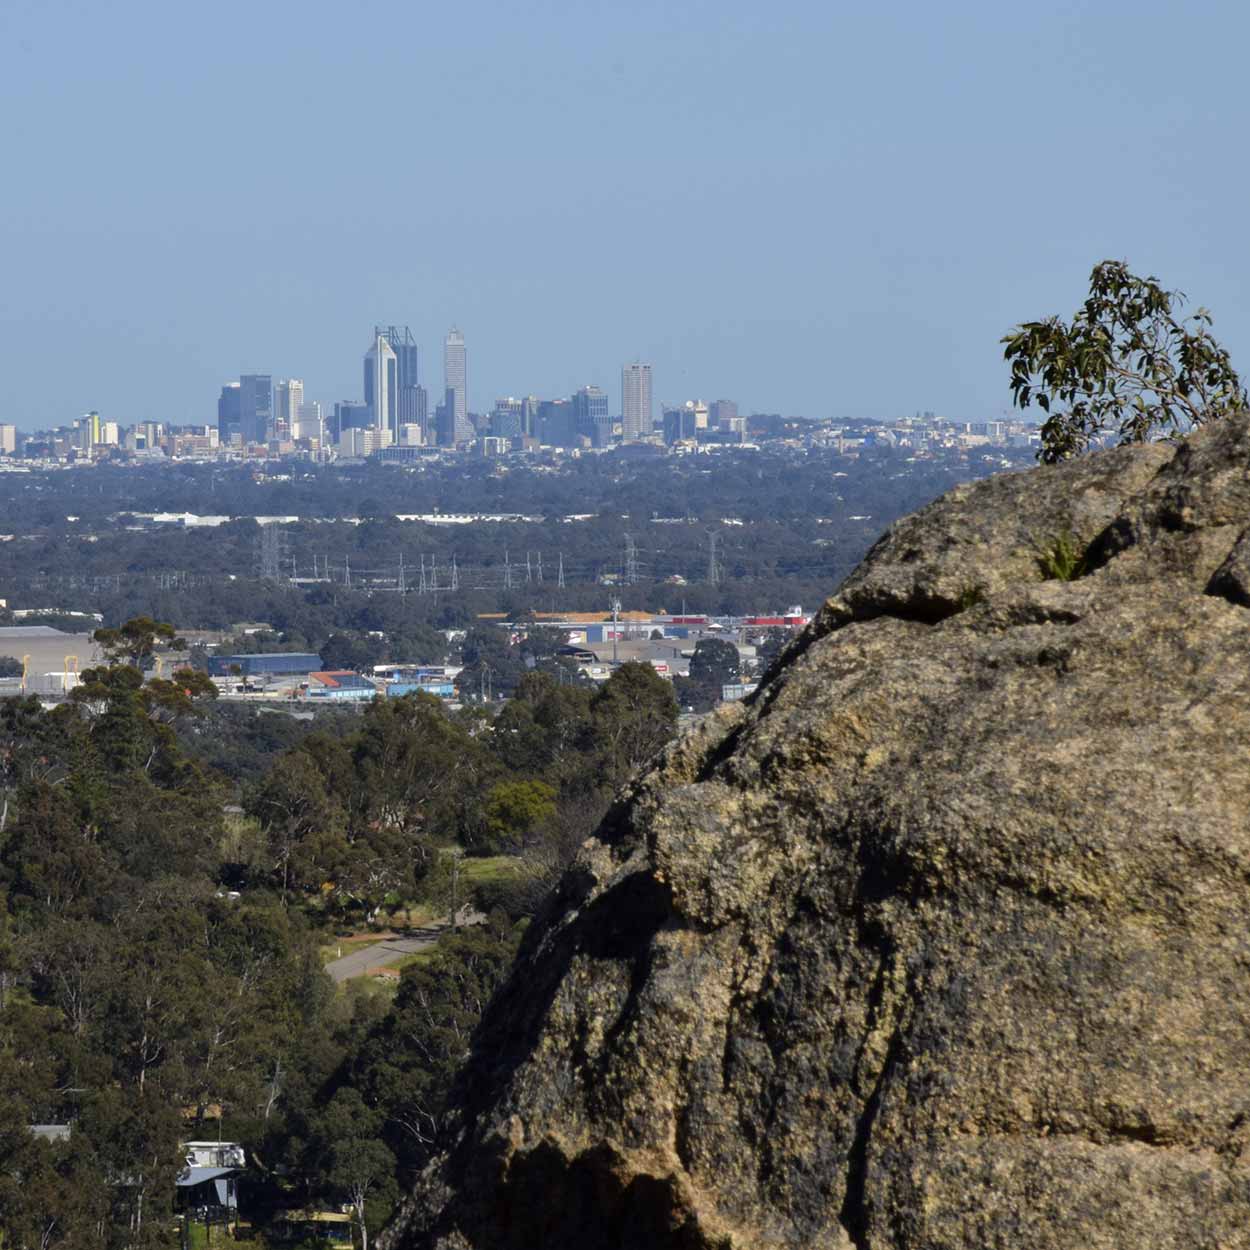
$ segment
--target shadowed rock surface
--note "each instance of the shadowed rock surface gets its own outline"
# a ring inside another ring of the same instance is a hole
[[[510,979],[487,1014],[459,1091],[460,1118],[385,1244],[410,1250],[711,1250],[1180,1247],[1250,1248],[1250,571],[1250,422],[1213,424],[1183,445],[1128,448],[963,487],[890,528],[749,705],[725,709],[671,748],[615,807],[528,935]],[[1037,552],[1062,534],[1087,553],[1094,571],[1074,581],[1041,580]]]

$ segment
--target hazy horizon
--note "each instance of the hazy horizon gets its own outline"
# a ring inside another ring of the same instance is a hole
[[[888,417],[922,411],[980,420],[1009,410],[999,337],[1016,321],[1077,308],[1095,262],[1116,256],[1212,309],[1215,335],[1250,372],[1250,317],[1241,298],[1247,255],[1237,210],[1247,180],[1239,162],[1240,58],[1250,20],[1233,4],[1054,6],[1045,13],[977,4],[867,12],[830,4],[541,5],[520,10],[494,3],[351,14],[325,4],[219,5],[200,11],[143,2],[110,8],[52,1],[0,9],[6,195],[0,210],[3,419],[26,429],[63,424],[90,408],[115,420],[213,421],[220,385],[246,371],[303,378],[307,399],[360,399],[362,360],[374,322],[411,325],[433,405],[442,388],[442,335],[455,323],[467,336],[470,408],[485,411],[498,394],[560,395],[592,382],[620,409],[620,365],[637,358],[653,363],[655,403],[728,397],[744,410],[819,417]]]

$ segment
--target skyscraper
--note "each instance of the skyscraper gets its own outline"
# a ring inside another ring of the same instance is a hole
[[[374,339],[364,359],[364,394],[366,406],[370,409],[373,428],[377,431],[381,447],[394,442],[398,423],[398,362],[396,354],[384,333],[376,329]]]
[[[294,431],[299,419],[299,408],[303,401],[303,381],[298,379],[280,379],[274,387],[273,437],[283,441],[294,437]]]
[[[241,416],[241,387],[237,381],[223,385],[218,402],[218,420],[219,442],[223,445],[228,444],[232,436],[239,432]]]
[[[625,442],[636,441],[650,436],[652,432],[652,389],[651,364],[635,363],[622,367],[622,437]]]
[[[450,417],[455,433],[455,441],[459,442],[472,436],[468,420],[467,395],[467,353],[463,334],[454,326],[446,336],[444,352],[445,390],[453,394],[454,400]]]
[[[421,411],[424,397],[419,394],[418,359],[418,348],[409,326],[374,326],[375,342],[378,335],[386,340],[396,357],[396,390],[392,407],[393,432],[403,425],[417,423],[424,425],[424,415]]]
[[[292,437],[299,439],[309,439],[324,443],[324,423],[321,403],[315,401],[305,401],[299,405],[297,413],[298,421],[296,428],[292,432]]]
[[[240,393],[239,430],[245,443],[261,443],[268,439],[272,418],[272,375],[240,375]]]
[[[579,389],[572,397],[576,435],[588,438],[595,449],[609,446],[611,441],[611,419],[609,413],[609,402],[606,393],[596,386],[587,386]]]

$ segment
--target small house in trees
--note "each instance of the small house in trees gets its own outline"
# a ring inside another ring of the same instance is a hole
[[[224,1224],[237,1220],[238,1202],[238,1178],[246,1168],[245,1152],[242,1144],[231,1142],[187,1142],[185,1146],[185,1166],[176,1180],[178,1208],[208,1222]]]

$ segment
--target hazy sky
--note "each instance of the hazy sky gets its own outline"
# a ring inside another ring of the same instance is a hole
[[[0,0],[0,418],[27,427],[65,422],[91,407],[114,419],[213,420],[220,384],[246,370],[304,377],[309,399],[360,398],[362,358],[374,320],[410,323],[422,349],[423,382],[442,390],[441,337],[456,322],[469,342],[470,407],[484,410],[498,394],[559,395],[589,381],[605,387],[619,412],[620,364],[638,357],[653,362],[656,401],[730,397],[749,410],[824,416],[887,416],[925,409],[968,418],[1003,412],[1008,392],[997,339],[1017,320],[1076,308],[1096,260],[1120,257],[1212,308],[1216,334],[1250,373],[1245,70],[1250,11],[1241,3],[882,4],[723,0],[333,4],[309,0],[200,3]]]

